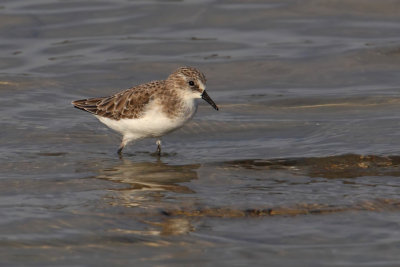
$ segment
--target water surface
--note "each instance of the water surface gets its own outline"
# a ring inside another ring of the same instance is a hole
[[[400,208],[399,189],[400,165],[400,111],[399,82],[400,30],[399,7],[396,1],[249,1],[205,1],[78,1],[39,0],[35,1],[3,1],[0,5],[0,137],[0,263],[6,266],[103,265],[183,266],[192,265],[227,266],[259,265],[284,266],[399,266],[399,234]],[[196,66],[204,72],[208,80],[208,92],[221,109],[218,113],[205,103],[201,103],[196,117],[185,127],[163,138],[162,158],[154,157],[155,140],[144,140],[128,146],[122,160],[115,155],[121,138],[88,114],[72,108],[70,101],[84,97],[105,96],[143,82],[165,78],[176,68],[183,65]]]

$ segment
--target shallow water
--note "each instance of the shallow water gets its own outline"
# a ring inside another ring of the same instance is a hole
[[[86,1],[3,1],[0,5],[0,145],[0,263],[5,266],[104,265],[182,266],[193,265],[226,266],[250,265],[293,266],[398,266],[400,262],[400,201],[399,194],[400,160],[400,104],[399,85],[400,31],[399,6],[397,1],[348,0],[322,1],[198,1]],[[163,154],[161,158],[154,157],[155,140],[144,140],[128,147],[122,160],[115,156],[120,137],[100,124],[93,116],[72,108],[71,100],[94,96],[105,96],[139,83],[164,78],[181,64],[199,67],[207,76],[209,94],[220,107],[219,113],[205,103],[201,103],[196,118],[182,129],[163,138]]]

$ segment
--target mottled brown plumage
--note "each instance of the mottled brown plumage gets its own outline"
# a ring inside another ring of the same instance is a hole
[[[136,86],[111,96],[85,99],[73,101],[72,104],[77,108],[96,115],[116,120],[127,119],[140,118],[144,111],[147,104],[157,98],[157,101],[168,102],[168,105],[164,105],[163,108],[164,113],[171,117],[176,116],[179,112],[182,105],[177,96],[177,92],[173,89],[186,87],[186,81],[181,79],[178,75],[192,76],[197,77],[201,80],[203,84],[206,84],[206,79],[204,74],[193,68],[187,67],[182,67],[170,75],[167,80],[159,81],[154,81]],[[195,89],[201,91],[196,83]]]
[[[72,103],[75,107],[86,111],[96,115],[116,120],[127,118],[127,119],[138,118],[141,116],[144,111],[147,104],[154,99],[155,91],[160,89],[163,90],[165,86],[165,81],[155,81],[139,85],[126,90],[111,96],[107,97],[93,98],[74,101]]]

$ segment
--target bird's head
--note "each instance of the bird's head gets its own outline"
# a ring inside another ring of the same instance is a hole
[[[214,109],[218,110],[217,106],[214,102],[209,96],[205,90],[206,86],[206,80],[205,75],[195,68],[191,67],[180,67],[166,79],[167,84],[182,91],[185,96],[191,98],[202,98],[211,105]]]

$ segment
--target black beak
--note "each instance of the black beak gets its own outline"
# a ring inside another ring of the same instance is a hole
[[[201,96],[202,98],[203,99],[211,105],[215,110],[219,110],[219,109],[212,99],[209,96],[206,92],[205,90],[204,90]]]

